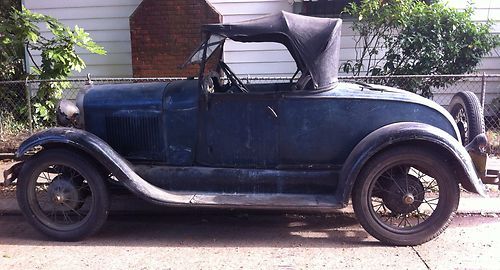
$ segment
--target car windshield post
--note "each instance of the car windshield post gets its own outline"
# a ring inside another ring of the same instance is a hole
[[[203,47],[203,52],[200,64],[200,69],[198,79],[198,83],[199,89],[202,89],[202,85],[203,77],[206,61],[208,44],[208,43],[210,39],[210,35],[202,45]]]

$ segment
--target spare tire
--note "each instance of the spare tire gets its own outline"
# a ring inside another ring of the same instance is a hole
[[[475,137],[480,134],[485,132],[484,116],[483,115],[482,107],[477,96],[473,92],[467,91],[463,91],[455,94],[452,99],[448,107],[449,111],[456,123],[458,127],[463,146],[467,144]]]

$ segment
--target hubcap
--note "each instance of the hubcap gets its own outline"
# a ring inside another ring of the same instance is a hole
[[[58,204],[63,204],[64,200],[65,202],[64,195],[60,193],[58,193],[58,194],[54,196],[53,201]]]
[[[468,133],[468,124],[467,115],[465,109],[462,107],[458,108],[460,109],[455,109],[454,112],[453,116],[459,130],[461,138],[464,143],[468,143],[469,142]]]
[[[409,205],[413,204],[415,200],[413,194],[410,193],[406,194],[403,198],[403,202],[404,204]]]
[[[406,174],[400,174],[393,177],[396,179],[387,182],[388,187],[386,191],[382,193],[382,198],[387,207],[394,213],[401,214],[406,214],[416,210],[421,204],[424,198],[424,188],[422,184],[419,179],[412,175]]]
[[[79,203],[82,201],[82,197],[79,191],[77,186],[68,178],[63,175],[58,175],[48,187],[48,193],[49,197],[54,204],[58,206],[66,206],[70,208],[74,209],[79,207]]]

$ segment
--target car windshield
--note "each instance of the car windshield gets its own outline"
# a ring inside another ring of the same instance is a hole
[[[200,64],[203,59],[204,48],[206,47],[207,49],[206,55],[206,59],[209,59],[213,52],[217,50],[223,43],[225,39],[225,37],[216,34],[212,34],[209,39],[203,42],[200,45],[193,53],[188,59],[184,66],[188,64]]]

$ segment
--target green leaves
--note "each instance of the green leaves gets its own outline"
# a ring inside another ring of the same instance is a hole
[[[451,8],[440,2],[428,4],[422,1],[412,0],[395,0],[391,1],[365,0],[360,5],[352,4],[346,11],[354,17],[363,18],[354,22],[352,27],[359,35],[356,40],[356,59],[353,63],[348,61],[342,64],[342,69],[355,75],[398,75],[421,74],[460,74],[474,71],[483,56],[500,44],[499,37],[490,33],[491,22],[481,24],[472,21],[473,9],[469,6],[464,12]],[[405,80],[403,85],[396,81],[388,83],[401,88],[416,92],[428,97],[432,95],[431,87],[443,87],[454,82],[449,79],[432,78],[428,80]]]
[[[8,68],[3,69],[7,62],[17,58],[22,61],[25,45],[29,57],[33,60],[31,51],[40,51],[41,61],[39,65],[35,63],[31,73],[21,76],[45,80],[64,80],[74,71],[80,71],[86,67],[82,58],[77,54],[75,49],[79,47],[93,53],[102,55],[106,53],[103,47],[95,43],[83,28],[76,26],[72,29],[49,16],[32,12],[24,7],[20,10],[12,9],[5,21],[0,24],[0,57],[0,70],[7,70],[12,72],[4,75],[0,72],[0,79],[12,79],[15,74],[18,79],[23,70]],[[35,112],[34,119],[36,124],[40,125],[49,124],[55,120],[55,111],[54,106],[61,97],[64,89],[68,87],[68,83],[55,81],[40,83],[34,102]],[[52,35],[49,37],[41,35],[38,25],[44,24]]]

